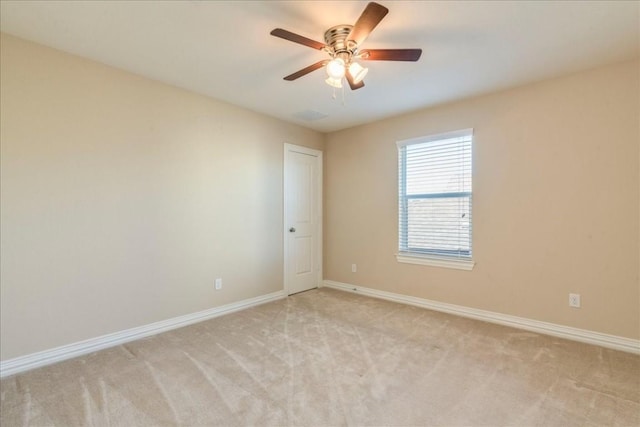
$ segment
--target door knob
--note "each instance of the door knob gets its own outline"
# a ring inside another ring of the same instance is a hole
[[[293,227],[292,226],[289,230],[289,232],[293,232],[292,233],[296,231],[297,230]]]

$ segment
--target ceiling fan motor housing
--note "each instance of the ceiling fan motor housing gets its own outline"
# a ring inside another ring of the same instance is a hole
[[[355,53],[357,46],[355,42],[346,40],[354,27],[351,25],[343,24],[332,27],[325,32],[324,37],[326,45],[330,47],[332,56],[342,58],[347,64],[350,60],[351,56]]]

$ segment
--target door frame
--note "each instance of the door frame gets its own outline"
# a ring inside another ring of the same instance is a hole
[[[287,204],[290,198],[288,182],[289,176],[288,167],[290,162],[289,153],[293,152],[315,156],[318,162],[316,178],[316,212],[314,213],[316,217],[316,265],[316,283],[317,287],[321,287],[323,274],[323,233],[323,207],[322,203],[323,199],[323,152],[319,150],[287,143],[284,143],[283,174],[283,244],[283,268],[284,290],[287,296],[289,296],[289,280],[287,272],[287,268],[288,258],[290,250],[289,245],[289,223],[290,219],[288,213]]]

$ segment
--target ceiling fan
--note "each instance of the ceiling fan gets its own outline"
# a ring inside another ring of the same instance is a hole
[[[364,86],[363,79],[369,70],[361,65],[355,60],[412,61],[416,61],[421,57],[422,49],[371,49],[361,50],[360,47],[371,32],[389,12],[387,8],[375,2],[369,2],[354,26],[345,24],[329,28],[324,35],[325,43],[318,42],[283,29],[277,28],[271,31],[271,35],[319,50],[323,50],[329,54],[330,59],[320,61],[285,77],[284,80],[292,81],[321,68],[326,66],[328,78],[324,81],[332,87],[342,88],[342,79],[345,77],[351,89],[355,90]]]

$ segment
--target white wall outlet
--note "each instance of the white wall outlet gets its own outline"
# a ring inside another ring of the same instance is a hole
[[[222,279],[220,278],[216,278],[215,281],[215,290],[221,290],[222,286]]]
[[[580,294],[569,293],[569,305],[570,307],[579,308],[581,307],[581,303]]]
[[[352,264],[351,269],[352,273],[356,273],[357,271],[357,266],[356,264]]]

